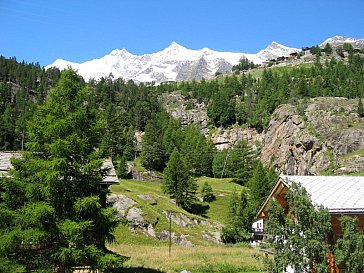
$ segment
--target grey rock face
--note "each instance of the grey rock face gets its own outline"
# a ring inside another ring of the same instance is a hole
[[[264,141],[265,143],[261,153],[261,161],[267,165],[276,167],[282,173],[293,175],[297,175],[318,174],[329,167],[334,168],[334,172],[340,174],[355,172],[360,172],[364,170],[363,160],[361,155],[350,156],[350,153],[354,153],[364,148],[364,122],[360,119],[356,113],[357,100],[350,100],[343,98],[316,98],[308,101],[304,109],[304,115],[298,113],[298,110],[293,105],[282,105],[274,112],[266,132]]]
[[[183,234],[179,236],[175,235],[175,234],[173,231],[171,234],[171,239],[173,243],[183,246],[188,247],[192,247],[194,246],[191,242],[187,240],[188,235],[183,235]],[[159,237],[160,240],[169,240],[169,232],[165,230],[164,230],[160,232]]]
[[[206,106],[202,101],[201,103],[194,99],[186,100],[182,94],[178,91],[167,94],[163,94],[160,98],[163,106],[170,115],[179,120],[183,126],[186,126],[193,123],[198,124],[200,128],[203,133],[208,133],[208,127],[207,129],[208,122],[208,118],[206,110]],[[186,105],[191,104],[191,109],[188,109]]]
[[[124,217],[125,215],[125,211],[137,203],[133,200],[124,195],[120,194],[118,195],[112,195],[108,196],[108,202],[113,203],[113,207],[117,209],[119,218],[120,217]]]
[[[235,145],[238,141],[242,140],[246,140],[252,147],[256,147],[257,143],[262,141],[263,139],[263,135],[258,133],[256,129],[246,128],[238,128],[226,129],[218,128],[218,130],[212,134],[211,139],[217,149],[220,150],[230,148]]]

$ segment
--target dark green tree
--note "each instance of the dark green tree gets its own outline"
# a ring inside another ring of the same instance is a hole
[[[247,183],[252,176],[253,170],[257,161],[255,152],[245,140],[242,140],[237,142],[231,150],[228,157],[226,162],[225,171],[226,177],[234,178],[235,182],[242,185],[247,185]]]
[[[199,176],[205,175],[206,176],[211,176],[212,172],[212,164],[214,153],[214,147],[213,143],[209,140],[202,134],[197,126],[193,124],[185,128],[184,133],[184,139],[181,145],[181,152],[182,156],[186,159],[186,163],[192,175]]]
[[[325,52],[327,55],[331,55],[333,52],[333,50],[330,44],[331,43],[326,43],[324,48]]]
[[[165,166],[166,156],[162,141],[163,139],[163,129],[161,124],[156,119],[148,123],[145,129],[145,134],[143,135],[142,144],[141,159],[143,166],[151,170],[153,169],[158,170],[162,170]]]
[[[234,244],[240,242],[249,240],[250,236],[251,219],[253,216],[249,207],[248,196],[247,192],[243,189],[240,194],[237,193],[235,188],[230,197],[229,212],[229,222],[222,230],[221,238],[224,243],[230,244]]]
[[[213,190],[211,186],[208,182],[205,182],[201,190],[201,194],[202,196],[203,202],[211,202],[215,200],[216,198],[216,197],[213,192]]]
[[[112,233],[118,222],[115,209],[105,207],[107,190],[100,184],[107,170],[101,168],[102,160],[97,150],[101,133],[95,109],[89,108],[90,93],[82,78],[72,71],[67,70],[62,73],[61,79],[56,87],[50,92],[45,104],[37,109],[35,116],[29,124],[29,141],[26,145],[28,152],[24,153],[21,159],[13,160],[14,169],[9,177],[0,179],[0,257],[0,268],[10,270],[5,272],[70,272],[74,266],[87,266],[91,269],[106,269],[121,266],[122,259],[106,250],[105,241],[112,242],[114,238]]]
[[[165,169],[163,173],[163,183],[162,188],[164,192],[175,198],[177,206],[181,206],[182,208],[189,209],[196,197],[195,194],[196,194],[197,186],[194,180],[190,177],[188,168],[185,162],[176,148],[175,148],[172,153]]]
[[[259,160],[253,171],[252,176],[249,180],[248,185],[247,185],[250,191],[251,202],[252,210],[257,211],[262,203],[268,195],[272,187],[278,178],[278,174],[274,170],[270,170],[263,165]]]
[[[207,111],[209,117],[212,122],[215,126],[227,127],[230,125],[235,123],[235,100],[233,99],[231,90],[223,90],[225,91],[220,91],[214,94],[208,106]]]

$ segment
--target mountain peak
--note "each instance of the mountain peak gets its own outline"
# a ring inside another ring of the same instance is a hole
[[[176,53],[180,53],[180,52],[188,49],[186,48],[174,41],[164,50],[163,50],[164,52],[173,53],[171,54]]]
[[[122,50],[116,49],[112,51],[109,55],[113,56],[117,56],[124,57],[131,56],[132,54],[128,52],[124,47]]]
[[[354,46],[360,47],[360,48],[364,46],[364,39],[352,38],[351,38],[344,36],[336,35],[324,41],[320,46],[324,46],[325,44],[329,43],[334,46],[340,46],[346,43],[352,44]]]

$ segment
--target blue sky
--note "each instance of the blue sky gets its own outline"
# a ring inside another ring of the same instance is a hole
[[[106,0],[102,1],[90,0],[86,1],[68,0],[57,1],[53,0],[44,1],[38,0],[0,0],[0,55],[7,57],[14,56],[27,62],[38,62],[43,66],[48,65],[58,58],[76,62],[80,62],[104,56],[113,50],[125,48],[130,52],[138,55],[155,52],[164,49],[173,41],[191,49],[209,48],[220,51],[255,53],[264,48],[273,41],[292,47],[300,47],[319,44],[329,37],[340,35],[356,38],[364,38],[364,0],[308,0],[304,1],[254,0],[185,0],[181,1],[165,0]]]

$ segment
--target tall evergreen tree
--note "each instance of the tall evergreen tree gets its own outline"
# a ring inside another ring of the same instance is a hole
[[[195,199],[195,195],[197,188],[195,181],[190,177],[188,168],[177,149],[175,148],[172,153],[163,174],[163,183],[162,187],[164,192],[169,194],[175,198],[177,205],[187,209],[190,208],[191,204]]]
[[[39,107],[29,126],[29,140],[27,146],[28,152],[24,153],[22,159],[13,160],[14,169],[9,178],[0,178],[0,213],[2,220],[0,226],[0,272],[71,272],[73,266],[87,266],[93,269],[105,269],[121,265],[122,259],[113,254],[109,254],[105,247],[105,241],[112,242],[114,238],[112,233],[118,222],[115,217],[116,211],[111,208],[106,208],[106,190],[100,184],[107,170],[101,168],[102,160],[96,149],[101,135],[95,109],[91,109],[89,104],[90,94],[82,78],[72,71],[68,70],[63,72],[58,85],[51,91],[45,104]]]
[[[242,141],[237,142],[231,150],[226,162],[226,168],[225,172],[227,177],[234,178],[235,182],[236,182],[242,185],[246,185],[252,175],[253,170],[257,161],[256,159],[256,155],[254,151],[249,144],[244,140],[240,140]]]

